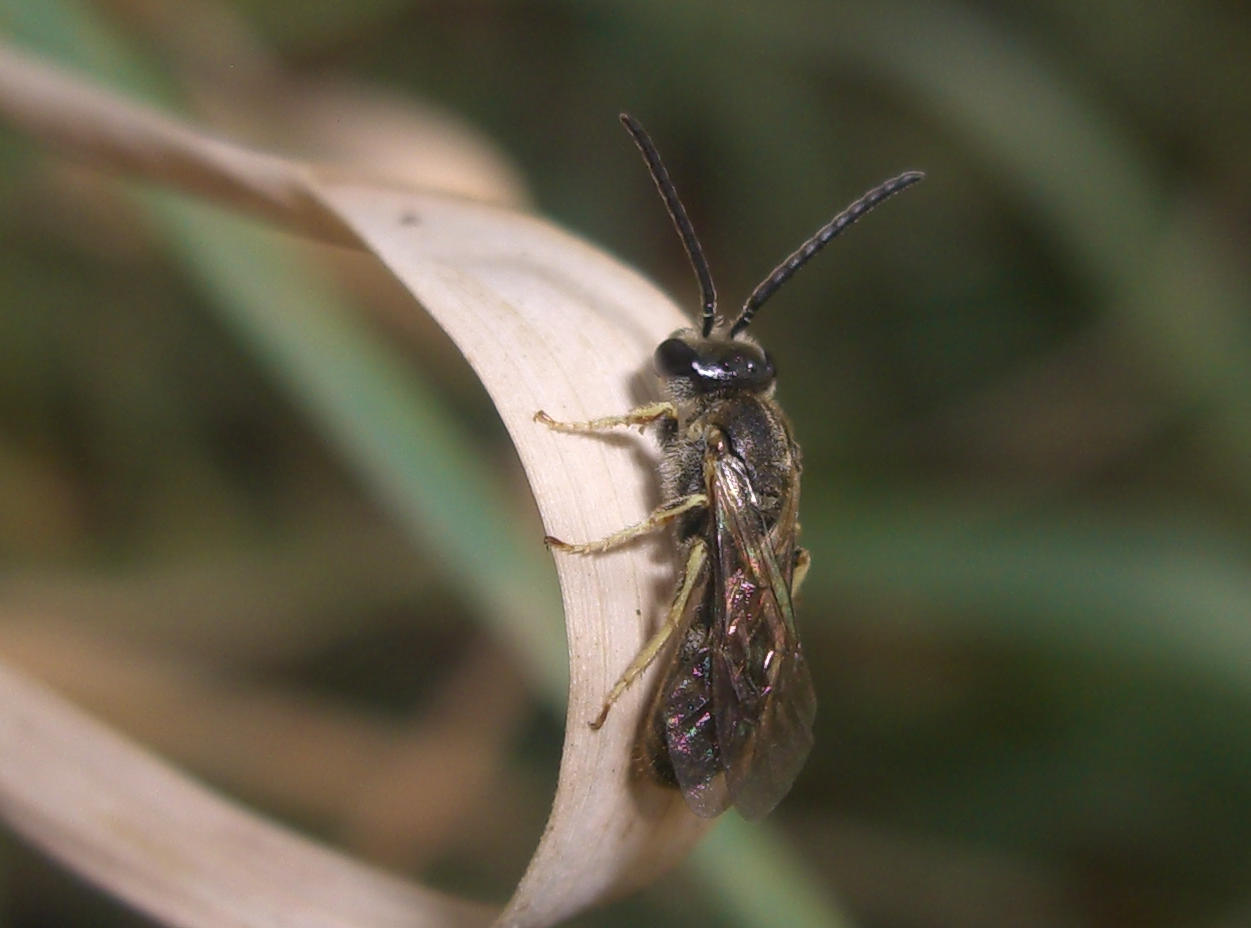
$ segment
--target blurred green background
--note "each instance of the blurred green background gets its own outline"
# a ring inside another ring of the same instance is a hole
[[[1251,925],[1251,178],[1251,9],[1237,4],[1051,0],[1011,12],[989,3],[403,2],[75,3],[0,3],[0,29],[15,43],[241,137],[302,154],[272,81],[252,86],[258,61],[293,83],[346,80],[439,105],[485,131],[521,167],[540,210],[654,276],[693,310],[696,290],[676,239],[616,114],[629,109],[655,137],[700,232],[726,305],[733,305],[802,239],[863,190],[902,169],[924,168],[930,177],[833,244],[766,306],[753,328],[780,364],[780,394],[806,450],[802,537],[815,556],[799,617],[821,698],[816,749],[796,787],[764,829],[727,824],[685,868],[638,897],[576,919],[578,925],[1123,926]],[[564,710],[536,689],[535,649],[481,615],[473,578],[492,569],[472,533],[423,521],[422,494],[513,499],[512,510],[466,513],[464,525],[529,519],[536,549],[541,532],[515,458],[485,396],[456,352],[369,260],[305,244],[56,159],[6,127],[0,134],[0,558],[0,652],[217,785],[362,855],[451,890],[504,899],[538,838],[554,785]],[[0,926],[144,924],[6,838],[0,846]],[[397,358],[405,371],[403,417],[345,424],[327,395],[372,390]],[[345,323],[360,337],[345,364],[325,367],[299,334]],[[438,422],[420,460],[378,457],[389,431]],[[466,455],[479,459],[489,485],[430,486]],[[265,323],[271,305],[306,307],[285,325]],[[553,613],[547,643],[559,650],[563,628]],[[555,599],[554,572],[533,577]]]

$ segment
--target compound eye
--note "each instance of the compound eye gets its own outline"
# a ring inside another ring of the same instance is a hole
[[[773,358],[769,352],[765,350],[764,355],[764,367],[762,379],[770,381],[776,378],[776,367]]]
[[[726,379],[747,385],[760,386],[766,385],[772,381],[774,375],[771,360],[767,354],[758,355],[753,352],[742,351],[733,354],[726,358],[722,365]]]
[[[657,372],[665,377],[690,377],[694,372],[694,363],[696,359],[696,353],[693,348],[684,341],[677,338],[670,338],[661,343],[657,348],[654,355],[654,362]]]

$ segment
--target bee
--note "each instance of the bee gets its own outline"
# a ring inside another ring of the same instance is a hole
[[[667,526],[673,526],[683,568],[664,622],[607,694],[592,729],[603,726],[614,703],[671,643],[676,641],[639,740],[639,755],[658,780],[680,789],[690,809],[699,816],[715,817],[733,805],[747,819],[759,819],[771,811],[791,788],[812,746],[816,701],[810,671],[795,626],[793,602],[811,560],[796,543],[801,456],[789,422],[774,398],[776,371],[771,355],[744,332],[763,303],[822,247],[874,207],[924,177],[920,172],[906,172],[872,189],[823,226],[754,289],[733,321],[719,317],[711,271],[684,207],[652,140],[636,120],[624,113],[619,117],[640,151],[694,269],[703,301],[699,327],[678,329],[656,348],[653,359],[663,399],[625,413],[584,422],[557,422],[540,410],[534,418],[550,428],[571,432],[594,432],[624,426],[656,426],[661,450],[662,503],[645,520],[596,541],[574,544],[549,536],[545,540],[551,549],[576,554],[600,553]]]

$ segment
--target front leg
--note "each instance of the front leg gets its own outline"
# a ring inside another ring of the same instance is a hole
[[[677,409],[672,402],[663,401],[648,404],[638,407],[623,415],[603,417],[587,421],[563,422],[553,419],[545,412],[541,410],[535,413],[534,420],[555,430],[569,432],[587,432],[602,431],[617,427],[634,425],[645,426],[659,419],[677,419]]]

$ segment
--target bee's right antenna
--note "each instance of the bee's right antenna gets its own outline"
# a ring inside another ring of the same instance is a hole
[[[702,335],[708,337],[715,323],[716,309],[716,294],[709,266],[688,216],[668,173],[653,142],[641,125],[629,114],[621,113],[619,118],[643,156],[653,180],[665,204],[695,272],[701,290],[702,308]]]
[[[800,268],[827,243],[875,207],[890,197],[924,178],[924,172],[910,171],[889,180],[872,189],[850,205],[819,230],[797,250],[786,259],[764,280],[758,285],[748,298],[730,330],[731,338],[749,325],[757,309]]]

